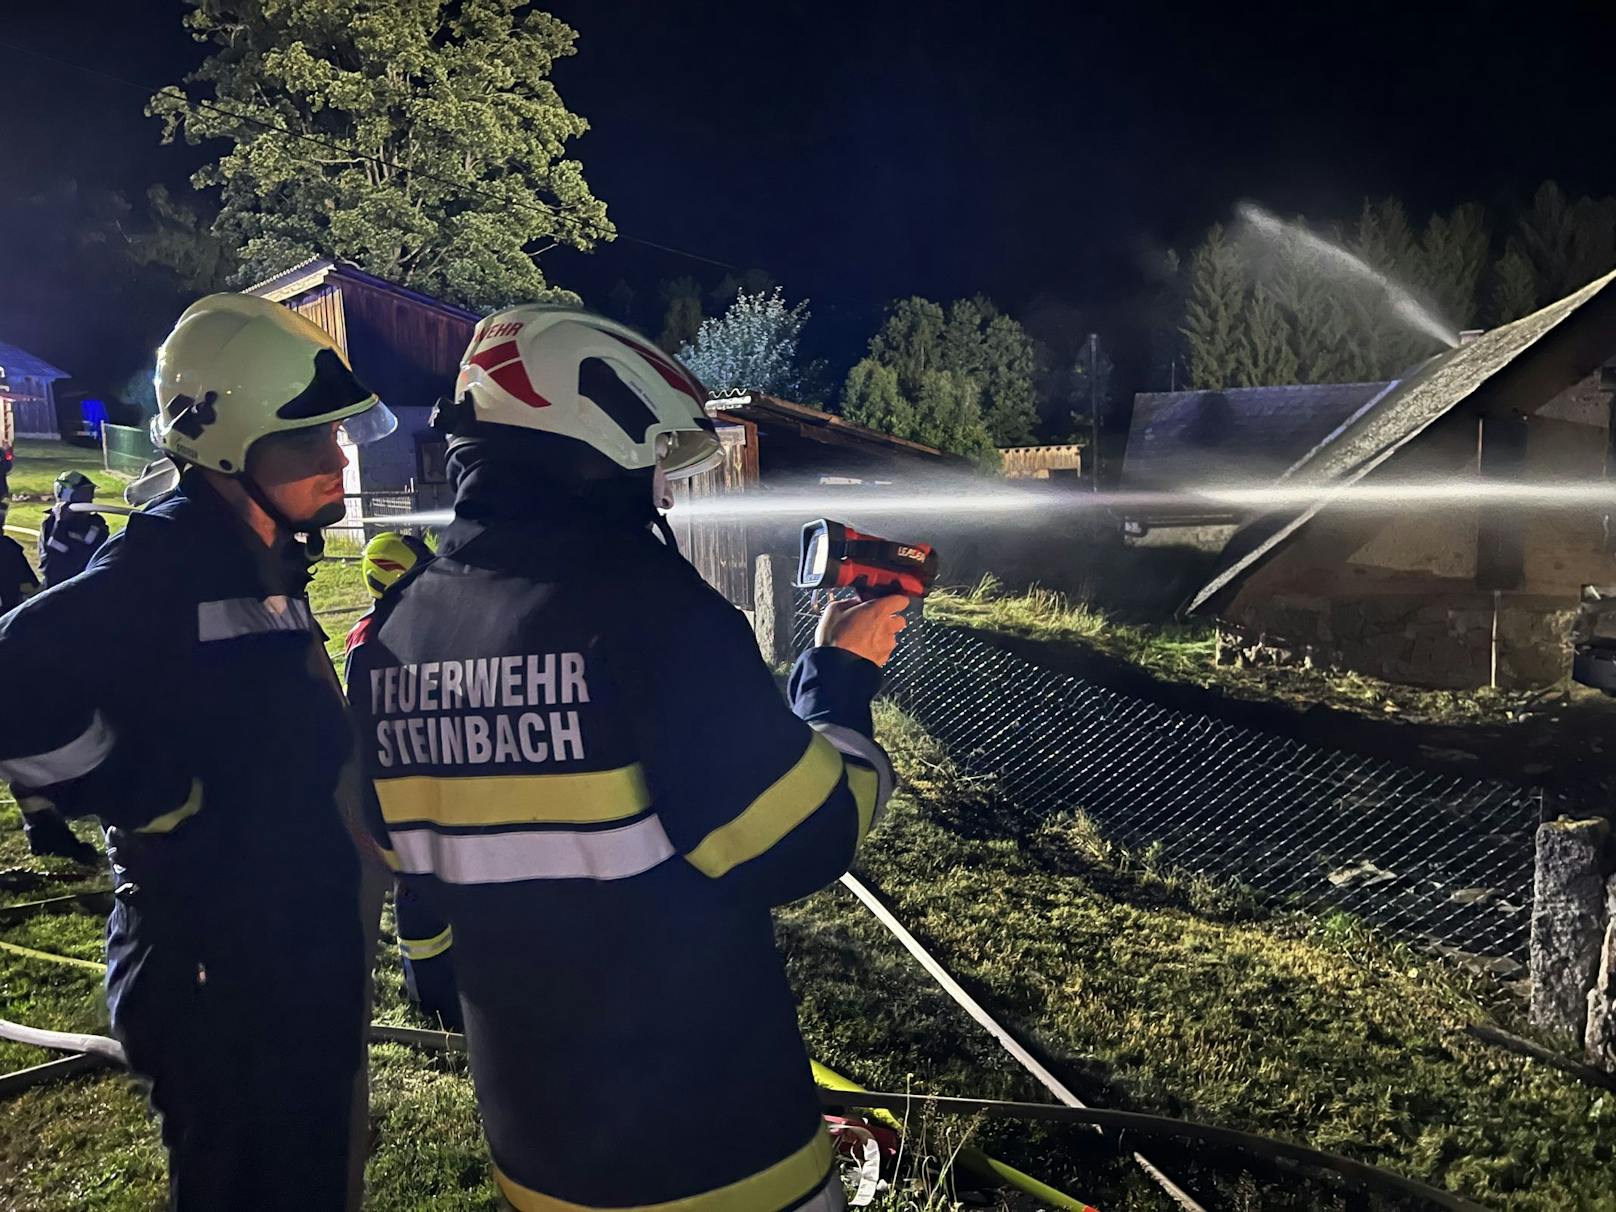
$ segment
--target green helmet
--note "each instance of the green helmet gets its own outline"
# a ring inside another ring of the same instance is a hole
[[[86,502],[92,500],[97,487],[89,477],[75,470],[61,472],[54,481],[53,490],[55,501],[62,503],[73,501]]]
[[[401,578],[424,560],[432,558],[432,552],[427,543],[416,537],[396,532],[382,532],[369,541],[363,552],[361,566],[366,587],[374,598],[379,600]]]

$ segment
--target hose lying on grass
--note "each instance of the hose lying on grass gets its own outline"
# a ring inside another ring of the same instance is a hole
[[[1453,1212],[1487,1212],[1482,1206],[1419,1181],[1371,1165],[1285,1141],[1241,1131],[1148,1114],[989,1099],[858,1091],[820,1086],[819,1095],[823,1106],[905,1113],[926,1107],[941,1113],[1069,1123],[1149,1136],[1186,1139],[1271,1160],[1284,1160],[1335,1174],[1357,1189],[1391,1196],[1413,1196]],[[100,1036],[42,1030],[0,1020],[0,1038],[96,1057],[96,1063],[123,1063],[122,1049],[115,1040]],[[466,1051],[463,1034],[375,1024],[371,1025],[371,1040],[404,1044],[430,1051],[457,1053]],[[5,1077],[0,1077],[0,1093],[9,1093]],[[83,1067],[58,1071],[65,1078]],[[691,1091],[692,1101],[701,1099],[702,1091]]]

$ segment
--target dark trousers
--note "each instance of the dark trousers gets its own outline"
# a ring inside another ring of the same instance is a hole
[[[358,1002],[329,983],[347,965],[316,954],[271,959],[244,942],[238,955],[228,955],[216,939],[205,948],[209,958],[157,930],[121,899],[109,924],[109,999],[114,1033],[125,1046],[132,1070],[149,1084],[151,1106],[159,1115],[170,1168],[169,1205],[173,1212],[343,1212],[346,1201],[354,1080],[362,1055],[357,1031]]]

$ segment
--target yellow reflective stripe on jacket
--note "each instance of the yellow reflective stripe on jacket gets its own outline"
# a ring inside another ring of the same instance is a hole
[[[816,811],[835,790],[845,768],[841,754],[827,741],[816,733],[796,765],[733,819],[709,833],[687,857],[690,863],[710,877],[719,878],[735,867],[766,852]]]
[[[388,868],[395,873],[401,871],[401,861],[395,850],[377,845],[377,849]]]
[[[139,834],[163,834],[171,831],[182,822],[200,811],[203,805],[203,789],[200,780],[193,779],[187,800],[177,808],[154,819],[135,830]]]
[[[637,763],[609,771],[526,775],[443,777],[423,775],[376,780],[375,785],[384,820],[391,826],[406,822],[426,822],[448,826],[491,826],[528,823],[589,824],[630,818],[644,811],[652,802],[641,765]]]
[[[869,831],[876,811],[879,794],[879,774],[874,770],[850,760],[846,764],[847,781],[857,807],[858,817],[858,840],[861,845]]]
[[[609,1208],[580,1204],[548,1196],[521,1185],[494,1166],[496,1183],[516,1212],[759,1212],[786,1207],[810,1194],[823,1183],[834,1159],[834,1148],[828,1132],[821,1126],[807,1145],[768,1168],[753,1175],[708,1192],[659,1203]]]
[[[453,944],[452,927],[445,927],[438,935],[425,939],[408,939],[401,936],[398,940],[402,954],[408,960],[419,961],[433,958],[446,952]]]

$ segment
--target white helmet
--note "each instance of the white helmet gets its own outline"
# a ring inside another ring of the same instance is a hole
[[[201,298],[184,312],[158,351],[154,384],[160,413],[152,422],[152,443],[178,460],[233,475],[243,472],[249,448],[259,439],[272,434],[342,421],[348,441],[358,445],[384,436],[396,427],[396,419],[374,394],[360,384],[329,336],[305,317],[278,303],[247,294],[219,293]]]
[[[660,469],[672,480],[714,467],[722,454],[715,427],[703,409],[708,394],[694,374],[632,330],[599,315],[573,308],[534,304],[512,307],[481,319],[461,362],[453,401],[440,406],[452,433],[463,420],[544,432],[579,440],[626,470]]]

